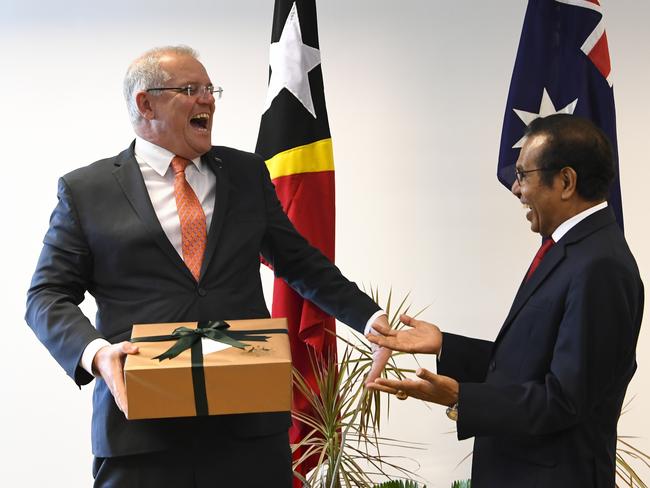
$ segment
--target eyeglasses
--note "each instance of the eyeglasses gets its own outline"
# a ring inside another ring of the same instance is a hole
[[[189,85],[182,87],[158,87],[146,89],[146,92],[163,91],[174,91],[190,97],[201,97],[208,93],[217,99],[221,98],[223,91],[222,87],[216,87],[210,84],[208,85],[187,84]]]
[[[528,170],[522,170],[515,167],[514,172],[515,170],[515,176],[519,184],[521,184],[525,178],[526,174],[534,172],[543,171],[558,171],[558,169],[556,168],[540,168]]]

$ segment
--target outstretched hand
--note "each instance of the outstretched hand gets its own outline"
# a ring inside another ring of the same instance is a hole
[[[409,327],[404,329],[398,330],[390,328],[387,322],[384,324],[373,325],[373,329],[379,334],[368,334],[366,336],[371,343],[393,350],[411,353],[420,353],[439,354],[442,343],[442,334],[439,328],[435,325],[424,321],[418,320],[406,315],[402,315],[399,320]]]
[[[435,374],[423,368],[417,370],[416,374],[420,380],[405,379],[401,380],[384,378],[378,378],[372,383],[366,384],[366,387],[373,390],[380,391],[395,395],[400,391],[411,397],[445,406],[452,406],[458,401],[459,385],[457,381],[449,377]]]
[[[138,347],[128,341],[123,342],[100,348],[95,355],[92,362],[93,373],[102,378],[106,383],[113,396],[118,407],[123,413],[127,414],[127,402],[126,389],[124,379],[124,364],[127,354],[137,354],[139,351]]]

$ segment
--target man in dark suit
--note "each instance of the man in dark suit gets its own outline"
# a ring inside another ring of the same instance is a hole
[[[635,349],[642,317],[644,294],[637,265],[605,199],[614,174],[611,148],[605,135],[588,120],[560,114],[534,120],[527,129],[527,138],[516,164],[516,176],[512,189],[526,209],[532,230],[542,235],[544,243],[522,283],[510,311],[494,343],[441,332],[437,326],[405,316],[401,320],[411,327],[399,332],[379,327],[377,331],[385,335],[369,337],[373,343],[403,351],[438,354],[438,375],[422,369],[416,372],[420,379],[399,381],[378,379],[368,387],[392,393],[404,400],[408,395],[450,407],[447,414],[456,421],[459,440],[475,436],[471,485],[476,488],[535,487],[615,487],[616,428],[626,390],[636,368]]]
[[[69,173],[59,180],[58,199],[28,295],[26,321],[69,376],[80,386],[96,378],[93,400],[92,437],[95,487],[290,487],[292,476],[288,434],[290,413],[247,414],[179,419],[127,421],[124,415],[125,401],[123,365],[126,354],[136,354],[139,349],[128,341],[133,323],[259,318],[269,317],[259,276],[260,254],[272,265],[275,272],[306,298],[361,332],[376,323],[388,325],[378,306],[297,233],[282,210],[263,160],[256,155],[210,144],[215,97],[220,94],[193,50],[182,46],[152,49],[133,62],[125,77],[124,92],[137,140],[124,152]],[[98,309],[94,327],[78,308],[87,290],[94,296]],[[378,351],[369,380],[380,373],[390,352],[386,350]]]

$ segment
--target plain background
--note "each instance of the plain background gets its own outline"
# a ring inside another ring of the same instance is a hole
[[[526,4],[524,0],[490,2],[426,0],[321,0],[318,5],[324,80],[335,153],[337,192],[337,262],[349,278],[403,295],[409,290],[415,307],[430,306],[423,317],[449,331],[494,339],[524,272],[539,245],[517,200],[496,181],[495,172],[502,118]],[[0,93],[4,215],[2,308],[4,324],[0,357],[2,376],[0,478],[4,486],[90,486],[91,459],[89,433],[91,387],[78,390],[35,338],[23,321],[25,295],[56,198],[56,178],[75,168],[120,152],[133,139],[120,89],[127,64],[149,46],[185,43],[197,49],[214,82],[224,87],[224,97],[217,105],[213,135],[215,143],[253,151],[266,90],[273,1],[254,0],[136,1],[89,2],[85,1],[0,0]],[[604,0],[617,109],[622,185],[627,238],[646,283],[650,284],[650,232],[648,228],[648,141],[650,130],[649,2],[642,0]],[[426,450],[407,453],[420,464],[419,473],[431,487],[449,487],[451,480],[469,476],[470,461],[455,467],[471,449],[471,441],[458,442],[442,409],[411,401],[391,405],[391,415],[383,430],[386,435],[426,443]],[[650,451],[649,337],[643,329],[638,345],[639,369],[627,393],[636,397],[619,424],[619,433],[640,436],[636,443]],[[91,299],[83,307],[93,314]]]

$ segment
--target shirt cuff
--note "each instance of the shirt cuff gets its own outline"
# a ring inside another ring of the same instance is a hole
[[[387,315],[386,312],[380,309],[371,316],[368,320],[364,330],[364,335],[371,333],[376,334],[378,333],[372,329],[372,325],[375,321],[376,319],[382,315]]]
[[[110,346],[111,344],[104,339],[99,338],[90,342],[86,347],[83,352],[80,362],[80,366],[90,374],[96,376],[92,370],[92,363],[95,356],[98,350],[105,346]]]

